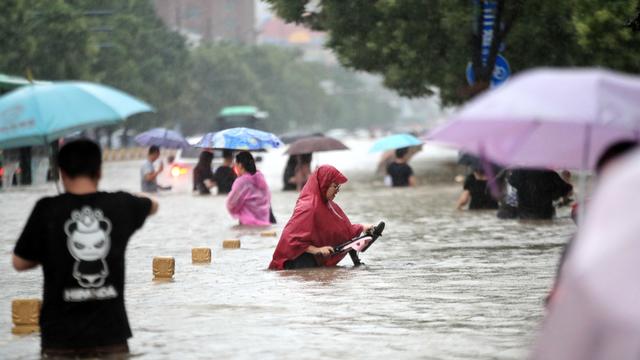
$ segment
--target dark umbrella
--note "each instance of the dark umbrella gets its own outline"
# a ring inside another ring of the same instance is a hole
[[[340,150],[348,150],[349,148],[340,141],[330,137],[319,136],[315,136],[298,140],[291,144],[288,149],[285,153],[291,155],[297,155],[311,153],[316,152]]]
[[[162,128],[155,128],[136,135],[134,139],[138,144],[145,146],[151,146],[153,145],[166,148],[181,148],[185,149],[190,147],[190,144],[178,132]]]
[[[316,132],[312,133],[307,132],[291,131],[293,132],[289,132],[279,135],[279,137],[283,143],[288,144],[290,144],[296,141],[304,138],[315,137],[323,136],[324,135],[320,132]]]

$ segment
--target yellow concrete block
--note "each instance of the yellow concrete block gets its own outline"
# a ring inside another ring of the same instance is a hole
[[[172,279],[175,272],[175,260],[173,257],[163,256],[158,256],[153,258],[153,270],[154,280],[168,280]]]
[[[203,247],[200,247],[196,248],[192,248],[192,263],[210,263],[211,261],[211,249],[209,248]]]
[[[263,237],[276,237],[277,235],[276,231],[264,231],[259,234]]]
[[[34,333],[36,333],[40,331],[40,329],[38,325],[16,325],[11,330],[12,334],[17,335],[24,335]]]
[[[41,301],[38,299],[17,299],[12,301],[12,320],[14,325],[19,326],[37,326],[38,324],[41,306]]]
[[[239,248],[241,247],[241,243],[239,239],[230,239],[228,240],[224,240],[223,243],[223,248],[228,249],[234,249]]]

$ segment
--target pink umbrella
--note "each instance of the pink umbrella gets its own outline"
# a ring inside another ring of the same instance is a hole
[[[560,282],[549,306],[549,310],[540,336],[535,347],[533,359],[565,359],[569,360],[598,359],[640,359],[640,282],[638,278],[640,271],[640,223],[637,216],[640,211],[640,192],[636,189],[640,180],[640,150],[615,165],[602,180],[590,205],[589,210],[563,267]]]
[[[504,85],[488,92],[471,101],[452,117],[449,122],[429,133],[426,139],[460,148],[467,152],[483,156],[503,165],[526,167],[586,170],[593,169],[599,155],[608,146],[617,141],[637,139],[640,135],[640,77],[599,69],[548,69],[543,68],[525,72],[515,77]]]

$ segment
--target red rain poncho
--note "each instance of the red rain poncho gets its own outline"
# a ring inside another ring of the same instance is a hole
[[[294,259],[303,254],[311,244],[316,247],[331,246],[336,246],[356,236],[362,232],[362,225],[352,224],[339,206],[334,202],[326,199],[326,193],[332,183],[341,184],[346,182],[347,178],[332,166],[324,165],[311,174],[298,199],[292,216],[285,226],[268,269],[277,270],[282,270],[286,261]],[[316,260],[320,266],[334,266],[346,255],[344,254],[328,257],[316,256]]]

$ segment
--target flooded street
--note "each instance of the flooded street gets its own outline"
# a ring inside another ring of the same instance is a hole
[[[384,235],[360,258],[367,265],[353,269],[348,258],[334,269],[276,272],[266,270],[278,238],[260,236],[260,230],[238,228],[225,209],[223,196],[201,197],[182,192],[159,195],[160,209],[130,241],[127,253],[126,305],[133,336],[129,343],[133,356],[146,359],[180,359],[225,358],[254,359],[381,358],[390,359],[525,359],[543,313],[543,300],[550,285],[561,247],[575,229],[565,210],[559,211],[559,219],[551,223],[504,221],[496,219],[495,212],[458,212],[453,208],[462,186],[452,182],[434,184],[423,178],[419,187],[411,189],[389,189],[371,175],[377,155],[366,155],[367,144],[349,143],[354,152],[336,152],[317,155],[315,163],[332,163],[352,179],[341,190],[336,200],[354,223],[387,223]],[[56,193],[52,184],[44,187],[13,189],[0,193],[0,290],[0,352],[3,358],[38,358],[39,336],[11,336],[11,299],[41,297],[42,270],[17,273],[11,268],[10,257],[15,242],[37,198]],[[273,229],[280,233],[292,211],[298,194],[280,192],[285,157],[273,151],[258,166],[266,175],[271,187],[273,211],[279,222]],[[105,163],[102,190],[139,190],[139,161]],[[173,283],[153,283],[151,265],[153,256],[174,256],[177,264]],[[212,264],[191,265],[191,247],[212,247]],[[428,150],[414,160],[417,174],[428,174]],[[223,239],[241,238],[242,249],[222,250]]]

